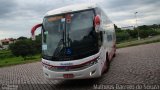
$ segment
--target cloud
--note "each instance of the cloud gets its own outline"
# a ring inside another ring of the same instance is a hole
[[[157,20],[147,19],[148,16],[150,16],[154,17],[158,19],[159,18],[158,15],[160,15],[160,1],[158,0],[108,0],[108,1],[101,3],[108,15],[114,23],[118,25],[119,26],[127,26],[128,24],[133,25],[134,25],[133,21],[135,18],[135,14],[133,13],[138,12],[137,15],[138,19],[142,21],[139,21],[139,25],[149,24],[153,24],[155,23],[159,24],[160,22],[160,21]],[[129,21],[132,20],[132,22],[128,23],[125,21]]]
[[[12,11],[13,13],[15,9],[17,4],[16,3],[15,1],[11,0],[10,1],[4,0],[0,0],[0,18],[4,18],[10,14]]]
[[[134,12],[138,12],[137,15],[138,23],[139,25],[150,24],[160,24],[159,17],[160,19],[160,1],[158,0],[0,0],[0,39],[1,39],[5,37],[18,37],[22,35],[25,36],[29,37],[30,35],[30,30],[34,24],[41,23],[46,12],[50,10],[55,9],[60,7],[69,5],[73,4],[86,3],[92,3],[90,2],[98,3],[102,6],[109,17],[112,21],[120,27],[130,26],[135,24],[135,16]]]

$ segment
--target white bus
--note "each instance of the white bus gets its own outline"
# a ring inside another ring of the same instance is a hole
[[[40,27],[42,28],[42,61],[44,76],[48,79],[83,79],[100,77],[102,74],[108,70],[110,61],[115,55],[116,49],[116,39],[114,27],[113,23],[112,23],[104,12],[98,5],[94,4],[83,4],[79,5],[73,5],[64,7],[47,12],[43,20],[43,23],[34,26],[31,31],[32,35],[32,37],[34,37],[34,33],[37,28]]]

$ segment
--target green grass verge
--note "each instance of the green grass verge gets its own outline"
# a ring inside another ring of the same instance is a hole
[[[2,59],[0,59],[0,67],[2,67],[14,65],[22,64],[34,62],[39,61],[41,60],[41,56],[40,55],[36,55],[32,57],[27,59],[28,60],[25,60],[21,57],[13,57]]]
[[[139,45],[152,43],[159,42],[160,42],[160,36],[154,36],[154,37],[142,39],[141,40],[137,40],[126,42],[121,43],[116,45],[118,49],[119,48],[123,48],[126,47]]]

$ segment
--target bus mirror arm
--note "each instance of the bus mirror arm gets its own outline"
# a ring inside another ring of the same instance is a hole
[[[42,26],[42,22],[41,24],[38,24],[32,27],[31,32],[31,36],[32,40],[33,40],[37,39],[35,37],[35,33],[36,29]]]

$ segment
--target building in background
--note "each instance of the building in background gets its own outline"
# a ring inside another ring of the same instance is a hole
[[[134,30],[134,26],[128,26],[126,27],[121,27],[122,30]]]
[[[11,44],[17,41],[15,40],[17,39],[9,38],[8,39],[4,39],[0,40],[0,50],[4,49],[8,49],[9,48],[9,44]]]

